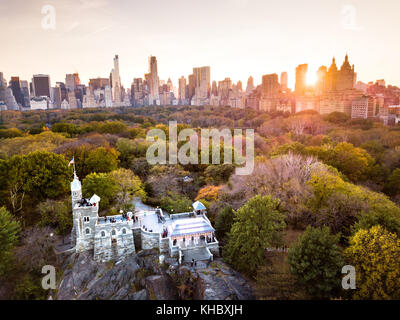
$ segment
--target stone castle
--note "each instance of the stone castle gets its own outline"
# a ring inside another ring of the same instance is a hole
[[[219,245],[214,233],[215,231],[206,215],[206,207],[200,202],[194,203],[192,212],[169,215],[165,213],[161,209],[149,210],[137,210],[114,216],[99,216],[100,197],[94,195],[89,199],[82,198],[82,186],[75,172],[71,186],[73,217],[73,227],[71,237],[71,242],[77,252],[93,250],[94,261],[104,262],[112,260],[120,260],[135,253],[137,249],[149,249],[158,248],[161,254],[168,254],[172,257],[178,258],[179,263],[189,262],[193,259],[198,260],[212,260],[215,255],[219,255]]]

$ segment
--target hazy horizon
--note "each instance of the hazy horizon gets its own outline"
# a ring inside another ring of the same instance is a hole
[[[159,76],[162,80],[172,79],[176,87],[178,77],[191,75],[193,67],[210,65],[212,80],[220,81],[229,76],[234,82],[241,80],[245,88],[248,76],[253,76],[255,83],[260,84],[262,74],[289,72],[289,86],[293,88],[296,65],[309,63],[309,72],[314,73],[320,65],[329,66],[334,55],[339,68],[347,52],[357,74],[357,80],[365,82],[385,79],[387,84],[400,86],[400,66],[398,60],[400,45],[398,40],[400,1],[386,0],[379,2],[367,0],[341,1],[336,0],[328,1],[305,0],[299,1],[233,0],[205,0],[196,2],[180,0],[163,1],[159,0],[138,1],[118,0],[32,0],[28,2],[20,0],[0,2],[0,25],[3,41],[0,53],[0,70],[9,81],[12,75],[30,81],[33,74],[49,74],[53,85],[58,81],[65,82],[65,74],[79,72],[81,81],[87,84],[90,78],[108,77],[113,65],[113,58],[116,53],[120,56],[121,81],[128,88],[134,78],[142,77],[148,70],[148,55],[157,56]],[[55,6],[56,12],[56,30],[42,29],[42,8],[47,5]]]

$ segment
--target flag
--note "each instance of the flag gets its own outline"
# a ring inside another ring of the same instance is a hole
[[[70,165],[74,164],[74,156],[71,161],[69,163],[68,167],[70,167]]]

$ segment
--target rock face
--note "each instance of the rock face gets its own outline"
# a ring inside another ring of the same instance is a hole
[[[166,264],[159,265],[159,253],[155,250],[144,250],[136,254],[132,254],[123,261],[103,263],[98,263],[93,260],[91,251],[72,255],[66,258],[63,264],[65,270],[60,283],[56,298],[60,300],[93,300],[97,299],[104,300],[145,300],[149,299],[162,300],[193,299],[202,300],[253,299],[252,289],[248,282],[240,275],[220,260],[215,261],[208,266],[200,262],[195,269],[189,265],[178,265],[176,260],[169,258],[165,260]]]

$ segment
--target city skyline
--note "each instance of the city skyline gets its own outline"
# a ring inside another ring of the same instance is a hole
[[[220,81],[229,76],[234,82],[246,83],[249,76],[253,76],[255,84],[260,84],[264,74],[288,72],[288,86],[294,90],[295,69],[299,64],[308,63],[308,72],[312,79],[320,65],[328,66],[333,56],[341,62],[347,52],[356,65],[357,80],[367,82],[384,78],[388,84],[400,86],[400,76],[396,54],[399,45],[393,41],[400,24],[396,17],[400,4],[396,1],[384,1],[379,4],[369,1],[352,1],[347,4],[337,1],[322,4],[313,0],[308,0],[305,6],[291,0],[281,4],[255,0],[229,0],[215,3],[210,7],[207,0],[200,3],[187,3],[177,0],[166,3],[154,0],[147,3],[120,0],[113,3],[107,0],[40,1],[35,0],[21,6],[20,0],[0,4],[0,27],[5,31],[4,48],[0,53],[1,69],[7,79],[16,76],[28,80],[35,74],[50,74],[52,83],[65,81],[65,74],[79,72],[82,83],[88,83],[90,78],[108,77],[113,65],[109,58],[119,53],[120,58],[121,82],[126,89],[130,86],[134,78],[142,77],[148,71],[147,58],[152,55],[157,56],[159,78],[165,80],[171,78],[176,87],[181,76],[188,77],[194,66],[211,66],[211,80]],[[42,8],[47,5],[54,6],[56,14],[56,30],[44,30],[41,24],[43,17]],[[151,10],[156,5],[158,10]]]

